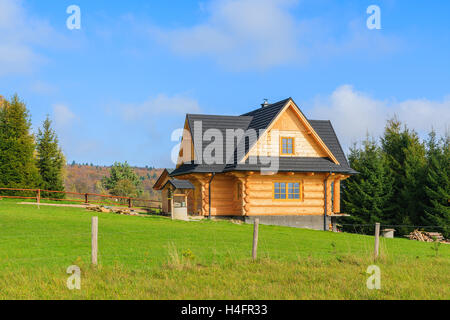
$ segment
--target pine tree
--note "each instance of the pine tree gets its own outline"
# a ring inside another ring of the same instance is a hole
[[[48,116],[43,123],[42,130],[39,127],[37,138],[37,144],[36,148],[37,152],[37,165],[41,179],[41,188],[47,190],[64,191],[64,176],[65,158],[59,146],[57,136],[55,132],[51,127],[51,122]]]
[[[450,171],[450,138],[448,135],[438,144],[435,132],[431,132],[427,144],[427,172],[425,180],[425,193],[427,198],[424,204],[424,216],[421,217],[423,224],[431,226],[441,226],[443,233],[446,238],[450,238],[450,208],[449,204],[450,194],[450,181],[449,177]]]
[[[376,142],[372,139],[367,138],[363,143],[362,148],[359,148],[355,145],[351,150],[349,157],[350,166],[360,173],[351,177],[345,181],[343,188],[343,208],[345,212],[352,216],[344,220],[345,223],[356,224],[373,224],[377,222],[390,223],[387,206],[391,200],[392,194],[393,179],[387,173],[386,160]],[[353,231],[352,229],[344,228]]]
[[[423,213],[422,200],[423,202],[423,190],[425,163],[425,153],[424,148],[415,132],[410,130],[405,125],[402,130],[402,124],[395,116],[392,120],[388,120],[383,137],[381,139],[381,145],[387,161],[388,173],[393,178],[393,195],[390,202],[387,206],[388,214],[393,224],[400,225],[409,225],[418,223],[420,217]],[[407,233],[407,229],[396,229],[401,234]]]
[[[39,176],[34,155],[35,149],[35,144],[34,137],[30,132],[31,123],[29,113],[24,102],[20,100],[18,96],[14,95],[10,101],[4,99],[0,107],[0,186],[4,187],[19,188],[35,188],[39,183]]]
[[[403,219],[400,223],[407,225],[420,225],[424,210],[425,194],[424,186],[425,184],[426,166],[425,147],[419,140],[416,134],[413,131],[410,136],[409,145],[405,150],[404,175],[401,179],[401,188],[398,200],[398,204],[402,204],[402,212]],[[400,233],[405,233],[412,228],[404,228],[404,230],[399,230]]]

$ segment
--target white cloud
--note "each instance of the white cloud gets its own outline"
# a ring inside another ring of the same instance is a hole
[[[53,114],[55,125],[56,128],[61,129],[63,130],[69,128],[72,123],[78,119],[78,117],[71,111],[69,107],[63,104],[57,104],[53,106]]]
[[[222,66],[235,71],[256,69],[261,70],[282,65],[303,64],[312,60],[364,53],[360,56],[373,58],[383,54],[389,54],[398,50],[402,43],[399,38],[382,33],[368,30],[364,19],[360,18],[342,23],[340,19],[333,20],[329,18],[319,16],[306,19],[296,17],[293,10],[300,1],[294,0],[214,0],[206,5],[202,5],[202,11],[208,16],[204,22],[188,27],[181,27],[169,29],[154,27],[149,28],[150,35],[168,47],[176,54],[183,56],[191,56],[208,57]],[[335,30],[340,30],[338,37]]]
[[[139,104],[122,104],[120,108],[125,119],[130,121],[134,120],[143,119],[143,117],[151,116],[166,115],[168,116],[183,115],[187,113],[195,113],[200,111],[200,108],[196,100],[188,97],[177,95],[170,97],[164,94],[160,94],[153,98],[150,98],[144,102]]]
[[[53,43],[58,43],[61,38],[46,21],[34,17],[25,10],[20,0],[0,0],[0,76],[11,73],[24,72],[29,72],[37,65],[47,60],[37,52],[34,46],[42,46],[53,45]]]
[[[201,55],[208,56],[216,60],[221,64],[234,69],[264,68],[289,62],[299,58],[295,39],[299,31],[297,23],[288,9],[298,1],[292,0],[216,0],[211,3],[203,10],[209,14],[206,22],[191,27],[166,30],[151,27],[150,33],[163,43],[167,45],[176,53],[183,55]]]
[[[420,134],[425,134],[433,128],[442,135],[449,128],[450,122],[450,97],[445,98],[441,101],[433,101],[426,99],[414,99],[402,101],[388,100],[378,100],[371,97],[367,94],[356,90],[351,85],[344,85],[337,88],[329,97],[323,98],[317,98],[313,103],[313,107],[310,112],[310,119],[330,119],[343,145],[347,147],[351,145],[351,143],[359,141],[368,133],[371,135],[378,136],[382,134],[387,120],[395,115],[410,128],[415,130]]]

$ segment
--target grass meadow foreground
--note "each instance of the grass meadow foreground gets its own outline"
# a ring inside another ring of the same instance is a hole
[[[259,238],[258,261],[251,262],[252,226],[212,221],[189,222],[175,221],[161,217],[134,217],[95,213],[99,218],[99,264],[96,268],[90,265],[91,218],[94,214],[83,209],[21,205],[12,200],[0,200],[0,299],[450,299],[450,246],[441,244],[437,252],[432,244],[416,242],[404,239],[381,239],[381,257],[377,262],[373,261],[373,237],[360,235],[326,232],[260,225]],[[381,268],[381,290],[369,290],[365,284],[370,275],[366,273],[367,267],[374,264]],[[81,290],[69,290],[66,285],[68,275],[66,271],[71,264],[81,267]]]

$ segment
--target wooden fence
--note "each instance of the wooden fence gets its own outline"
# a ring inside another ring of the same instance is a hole
[[[37,189],[4,188],[0,188],[0,198],[25,199],[29,200],[34,198],[38,204],[41,200],[52,201],[63,201],[79,203],[88,205],[89,204],[99,204],[115,206],[126,206],[130,208],[134,207],[154,209],[161,209],[161,202],[156,200],[143,199],[137,198],[118,196],[96,194],[94,193],[81,193],[65,191],[60,191]]]

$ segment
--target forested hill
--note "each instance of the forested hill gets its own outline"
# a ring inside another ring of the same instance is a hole
[[[65,179],[65,190],[71,192],[107,194],[101,184],[101,180],[103,176],[109,176],[110,167],[84,164],[71,164],[66,166]],[[155,192],[152,187],[161,173],[163,169],[158,169],[149,167],[145,168],[133,167],[133,169],[140,178],[141,180],[144,191],[140,198],[159,200],[159,193]]]

